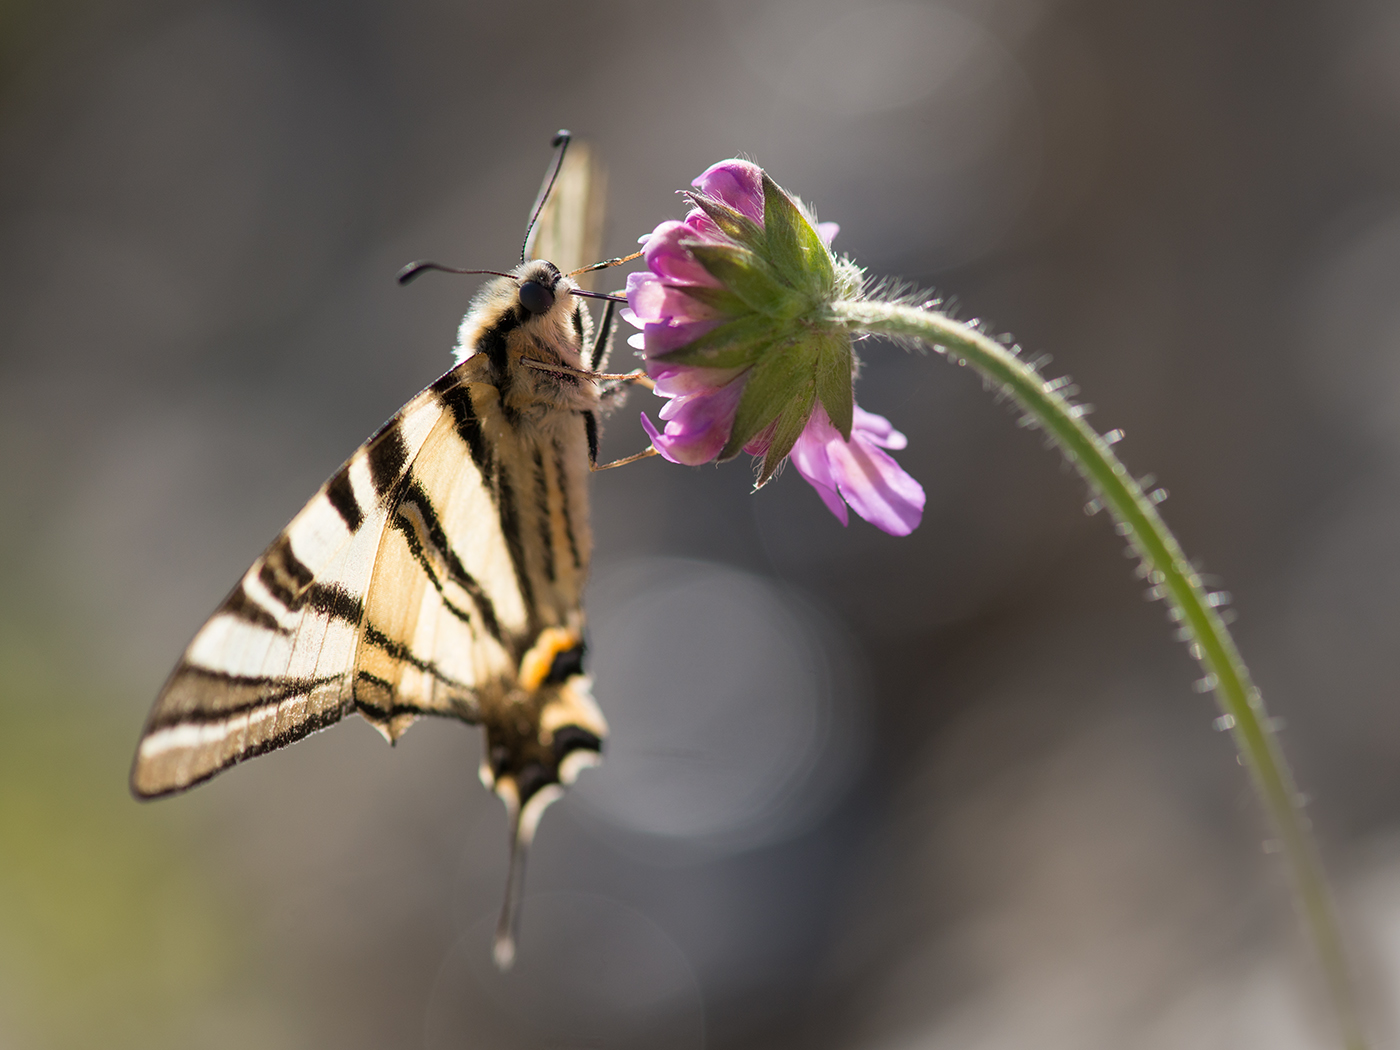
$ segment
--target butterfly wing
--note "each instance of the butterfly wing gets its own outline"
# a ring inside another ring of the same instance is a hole
[[[526,240],[525,257],[531,259],[549,259],[565,274],[596,262],[601,258],[604,211],[606,196],[606,172],[596,154],[586,142],[575,139],[570,142],[552,190]],[[582,275],[579,282],[588,288],[591,275]]]
[[[130,783],[137,796],[152,797],[185,789],[244,759],[287,745],[358,710],[391,737],[420,713],[475,719],[475,690],[486,677],[508,673],[511,660],[490,626],[497,623],[497,604],[519,619],[519,607],[475,587],[457,546],[440,537],[442,525],[434,507],[445,502],[476,523],[464,532],[476,562],[487,565],[500,556],[499,520],[495,512],[479,513],[485,483],[464,432],[475,433],[453,408],[453,394],[476,366],[468,360],[414,398],[336,472],[264,552],[195,637],[156,701],[137,752]]]
[[[421,714],[441,714],[479,721],[478,699],[484,687],[512,682],[531,614],[515,571],[512,548],[499,507],[501,437],[489,434],[472,398],[494,395],[491,384],[469,381],[485,362],[473,357],[429,389],[443,411],[393,496],[385,527],[381,532],[368,588],[355,673],[355,693],[357,709],[392,741]]]

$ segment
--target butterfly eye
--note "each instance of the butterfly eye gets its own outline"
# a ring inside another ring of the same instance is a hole
[[[545,313],[553,306],[555,299],[554,293],[544,285],[536,281],[524,281],[520,286],[518,295],[520,304],[532,314],[537,315]]]

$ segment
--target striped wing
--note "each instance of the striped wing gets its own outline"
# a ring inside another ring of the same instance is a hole
[[[183,790],[242,760],[287,745],[358,710],[391,739],[422,713],[476,720],[481,686],[514,676],[514,637],[529,620],[492,494],[488,452],[470,393],[480,359],[462,363],[407,404],[324,485],[263,554],[195,637],[158,698],[144,731],[132,772],[132,790],[145,798]]]

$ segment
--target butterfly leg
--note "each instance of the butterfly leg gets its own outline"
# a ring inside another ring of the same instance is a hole
[[[589,469],[593,472],[598,472],[624,466],[658,454],[654,447],[650,447],[638,453],[601,465],[592,462]]]

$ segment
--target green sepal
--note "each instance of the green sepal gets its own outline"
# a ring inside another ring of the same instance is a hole
[[[776,422],[769,447],[765,455],[760,474],[755,485],[756,489],[765,485],[789,453],[808,422],[814,407],[816,397],[815,384],[807,383],[783,409]]]
[[[843,438],[849,443],[853,424],[853,366],[850,336],[841,331],[833,331],[818,337],[819,351],[816,364],[816,393],[832,422]]]
[[[780,318],[795,316],[802,308],[802,299],[779,281],[762,259],[752,251],[738,246],[682,242],[708,272],[742,300],[749,309]]]
[[[736,295],[728,289],[697,285],[672,285],[671,287],[726,316],[737,316],[749,313],[749,307]]]
[[[804,390],[812,389],[817,350],[808,343],[802,342],[789,344],[785,342],[768,347],[753,367],[736,411],[734,424],[728,441],[717,459],[722,461],[732,458],[749,442],[780,415],[791,402],[805,395]]]
[[[768,258],[781,277],[794,286],[817,295],[827,294],[834,286],[834,272],[830,252],[807,217],[783,189],[764,172],[763,183],[765,218],[764,228],[768,247]]]
[[[686,197],[706,214],[725,235],[750,248],[761,248],[765,241],[764,228],[737,210],[720,200],[697,193],[687,193]]]
[[[682,347],[656,356],[652,359],[658,363],[717,368],[741,367],[755,361],[774,341],[774,322],[762,314],[747,313],[715,328]]]

